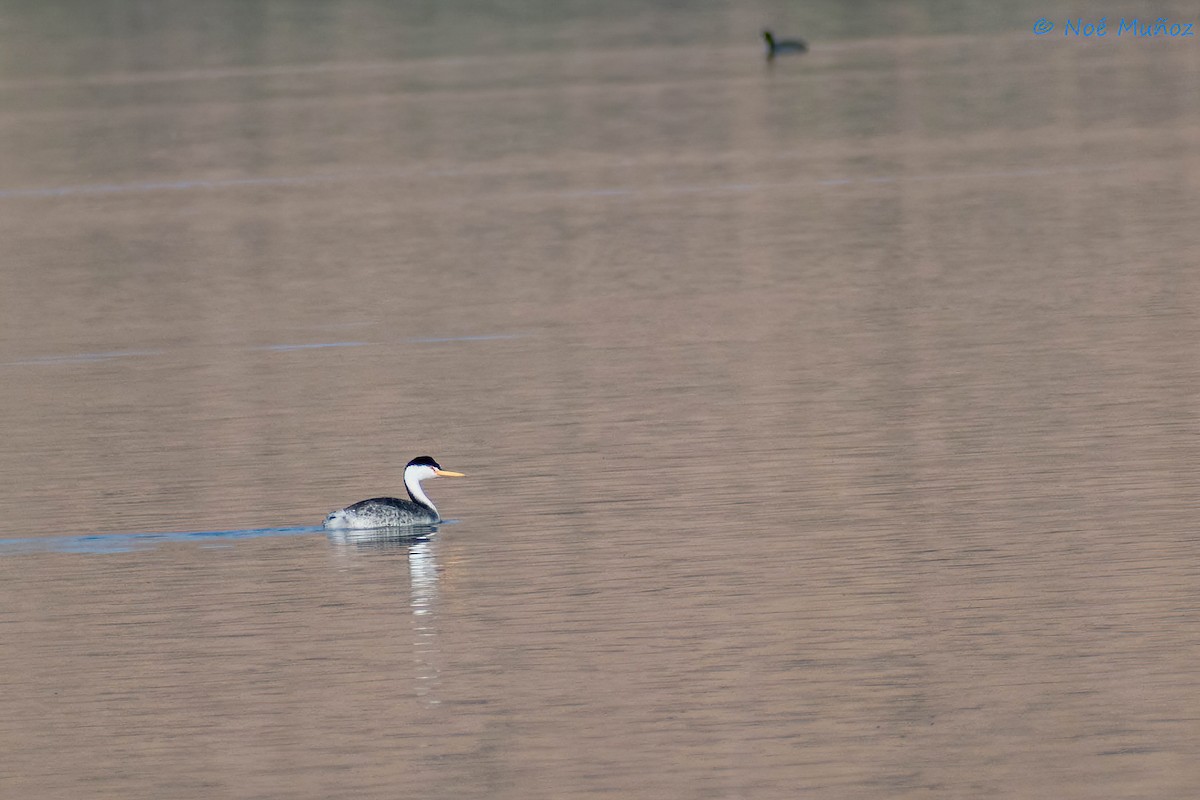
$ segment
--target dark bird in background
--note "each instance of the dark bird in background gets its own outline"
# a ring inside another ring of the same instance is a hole
[[[805,41],[801,39],[792,39],[776,40],[770,30],[763,30],[763,37],[767,46],[766,56],[767,60],[772,60],[777,55],[793,53],[807,53],[808,47]]]

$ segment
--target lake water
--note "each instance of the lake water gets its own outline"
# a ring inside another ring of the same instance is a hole
[[[1033,36],[1034,19],[1066,20],[1068,5],[770,3],[397,5],[363,0],[320,4],[18,4],[0,17],[0,790],[12,798],[986,798],[1191,798],[1200,779],[1200,347],[1200,102],[1197,40]],[[318,526],[328,511],[366,497],[400,493],[403,463],[426,452],[468,478],[425,484],[450,523],[424,538],[329,537]],[[808,37],[809,54],[764,64],[759,31]]]

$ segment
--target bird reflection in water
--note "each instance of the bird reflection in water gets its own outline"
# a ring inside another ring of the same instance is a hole
[[[438,556],[437,525],[416,525],[410,526],[369,530],[355,529],[327,529],[326,534],[337,555],[352,558],[360,556],[367,558],[372,554],[383,556],[406,553],[409,573],[409,599],[412,651],[415,672],[413,676],[413,692],[427,705],[436,705],[441,703],[434,693],[440,671],[436,609],[441,569]]]

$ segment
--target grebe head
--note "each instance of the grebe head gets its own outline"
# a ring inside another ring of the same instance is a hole
[[[424,480],[436,477],[464,477],[465,475],[461,473],[443,470],[433,458],[428,456],[420,456],[409,462],[404,471],[405,482],[407,483],[410,479],[418,483]]]

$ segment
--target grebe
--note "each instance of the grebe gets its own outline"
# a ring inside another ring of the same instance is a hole
[[[805,41],[801,39],[789,39],[776,41],[772,34],[769,30],[764,30],[762,34],[767,46],[766,58],[771,61],[777,54],[798,53],[807,53],[808,47]]]
[[[420,456],[407,463],[404,472],[404,483],[411,500],[406,500],[388,497],[368,499],[330,513],[324,521],[324,528],[349,529],[367,529],[417,525],[429,525],[438,523],[441,519],[437,509],[421,488],[421,481],[435,477],[465,477],[462,473],[443,470],[435,460],[428,456]]]

